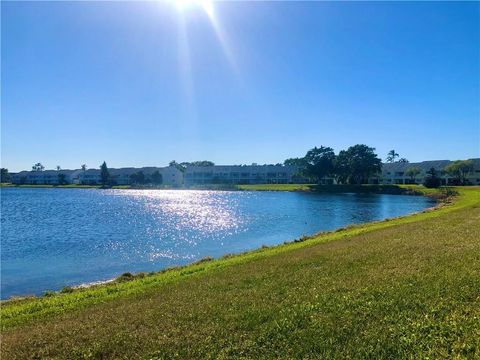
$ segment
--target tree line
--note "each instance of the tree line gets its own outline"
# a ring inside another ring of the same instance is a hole
[[[312,182],[320,182],[326,178],[334,178],[338,184],[361,184],[368,183],[368,179],[373,176],[380,174],[382,167],[382,162],[375,152],[376,149],[363,144],[358,144],[348,148],[347,150],[342,150],[336,155],[333,149],[325,146],[315,147],[307,152],[305,156],[300,158],[289,158],[284,161],[284,165],[293,165],[299,168],[298,176],[304,180],[308,180]],[[455,185],[468,185],[468,175],[474,171],[474,164],[473,160],[457,160],[449,164],[441,171],[447,174],[453,179],[452,183]],[[424,180],[424,185],[428,187],[437,187],[441,185],[441,179],[439,171],[434,168],[427,170]],[[415,165],[406,168],[404,175],[408,177],[411,183],[416,183],[416,179],[422,172],[421,168]],[[386,163],[410,163],[406,158],[400,158],[400,155],[394,150],[390,150],[386,157]]]
[[[376,149],[363,144],[358,144],[341,151],[336,155],[333,149],[325,146],[315,147],[307,152],[305,156],[301,158],[289,158],[284,161],[284,165],[294,165],[299,167],[299,175],[315,182],[319,182],[326,177],[333,178],[340,184],[363,184],[368,182],[369,177],[380,173],[382,164],[381,160],[374,151]]]

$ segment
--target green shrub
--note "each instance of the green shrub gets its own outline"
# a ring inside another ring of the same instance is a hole
[[[75,290],[71,287],[67,286],[68,287],[64,287],[60,292],[61,293],[71,293]]]
[[[428,188],[436,188],[440,187],[441,183],[441,180],[439,176],[438,178],[437,171],[433,168],[431,168],[428,172],[427,170],[427,175],[424,181],[423,185]]]
[[[213,261],[214,259],[213,257],[207,256],[205,257],[204,257],[199,260],[194,262],[193,264],[200,264],[206,262]]]
[[[133,280],[135,277],[132,273],[128,272],[124,273],[118,277],[116,279],[117,282],[124,282]]]

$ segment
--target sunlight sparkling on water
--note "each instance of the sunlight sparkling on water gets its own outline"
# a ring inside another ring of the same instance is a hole
[[[182,265],[208,256],[219,257],[228,253],[237,253],[267,245],[275,245],[320,231],[330,230],[347,225],[397,216],[424,209],[431,204],[429,200],[421,197],[387,195],[323,194],[173,190],[136,190],[12,189],[4,188],[1,193],[2,220],[1,235],[2,262],[1,283],[2,297],[40,292],[46,289],[58,289],[83,283],[108,280],[124,272],[157,271],[169,266]]]
[[[232,235],[238,231],[243,223],[241,217],[236,213],[235,200],[230,196],[218,192],[210,191],[170,190],[161,191],[155,190],[116,190],[105,195],[121,196],[136,203],[141,203],[146,212],[156,219],[160,227],[148,227],[147,231],[150,236],[154,236],[160,239],[167,236],[173,237],[178,245],[185,243],[195,246],[206,236],[213,237],[217,239]],[[151,261],[161,257],[176,258],[180,256],[171,250],[161,249],[152,245],[146,255]],[[181,257],[183,258],[192,258],[194,254]],[[110,246],[119,246],[119,244],[113,244]]]

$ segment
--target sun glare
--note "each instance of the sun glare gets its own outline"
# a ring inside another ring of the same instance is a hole
[[[213,17],[213,6],[211,1],[207,0],[172,0],[172,1],[175,5],[179,11],[185,11],[189,9],[196,8],[201,8],[206,12],[209,17]]]
[[[195,108],[195,95],[192,68],[192,61],[190,57],[190,52],[188,26],[189,18],[196,12],[200,12],[205,14],[209,22],[221,48],[233,72],[236,79],[240,81],[240,79],[234,54],[232,51],[227,35],[223,28],[217,12],[215,8],[213,0],[163,0],[177,9],[178,21],[179,28],[178,31],[178,40],[180,72],[183,84],[185,89],[185,93],[191,108]]]

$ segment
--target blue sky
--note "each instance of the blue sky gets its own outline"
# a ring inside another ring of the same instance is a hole
[[[180,7],[167,2],[1,2],[2,91],[1,112],[2,166],[14,171],[29,168],[39,160],[47,167],[77,168],[83,163],[97,168],[104,159],[110,167],[133,166],[162,166],[171,161],[211,160],[218,164],[277,163],[289,157],[301,156],[312,146],[327,145],[338,151],[354,144],[364,143],[374,147],[383,159],[392,148],[411,161],[480,157],[480,3],[423,3],[259,2],[213,2],[213,17],[198,5]]]

